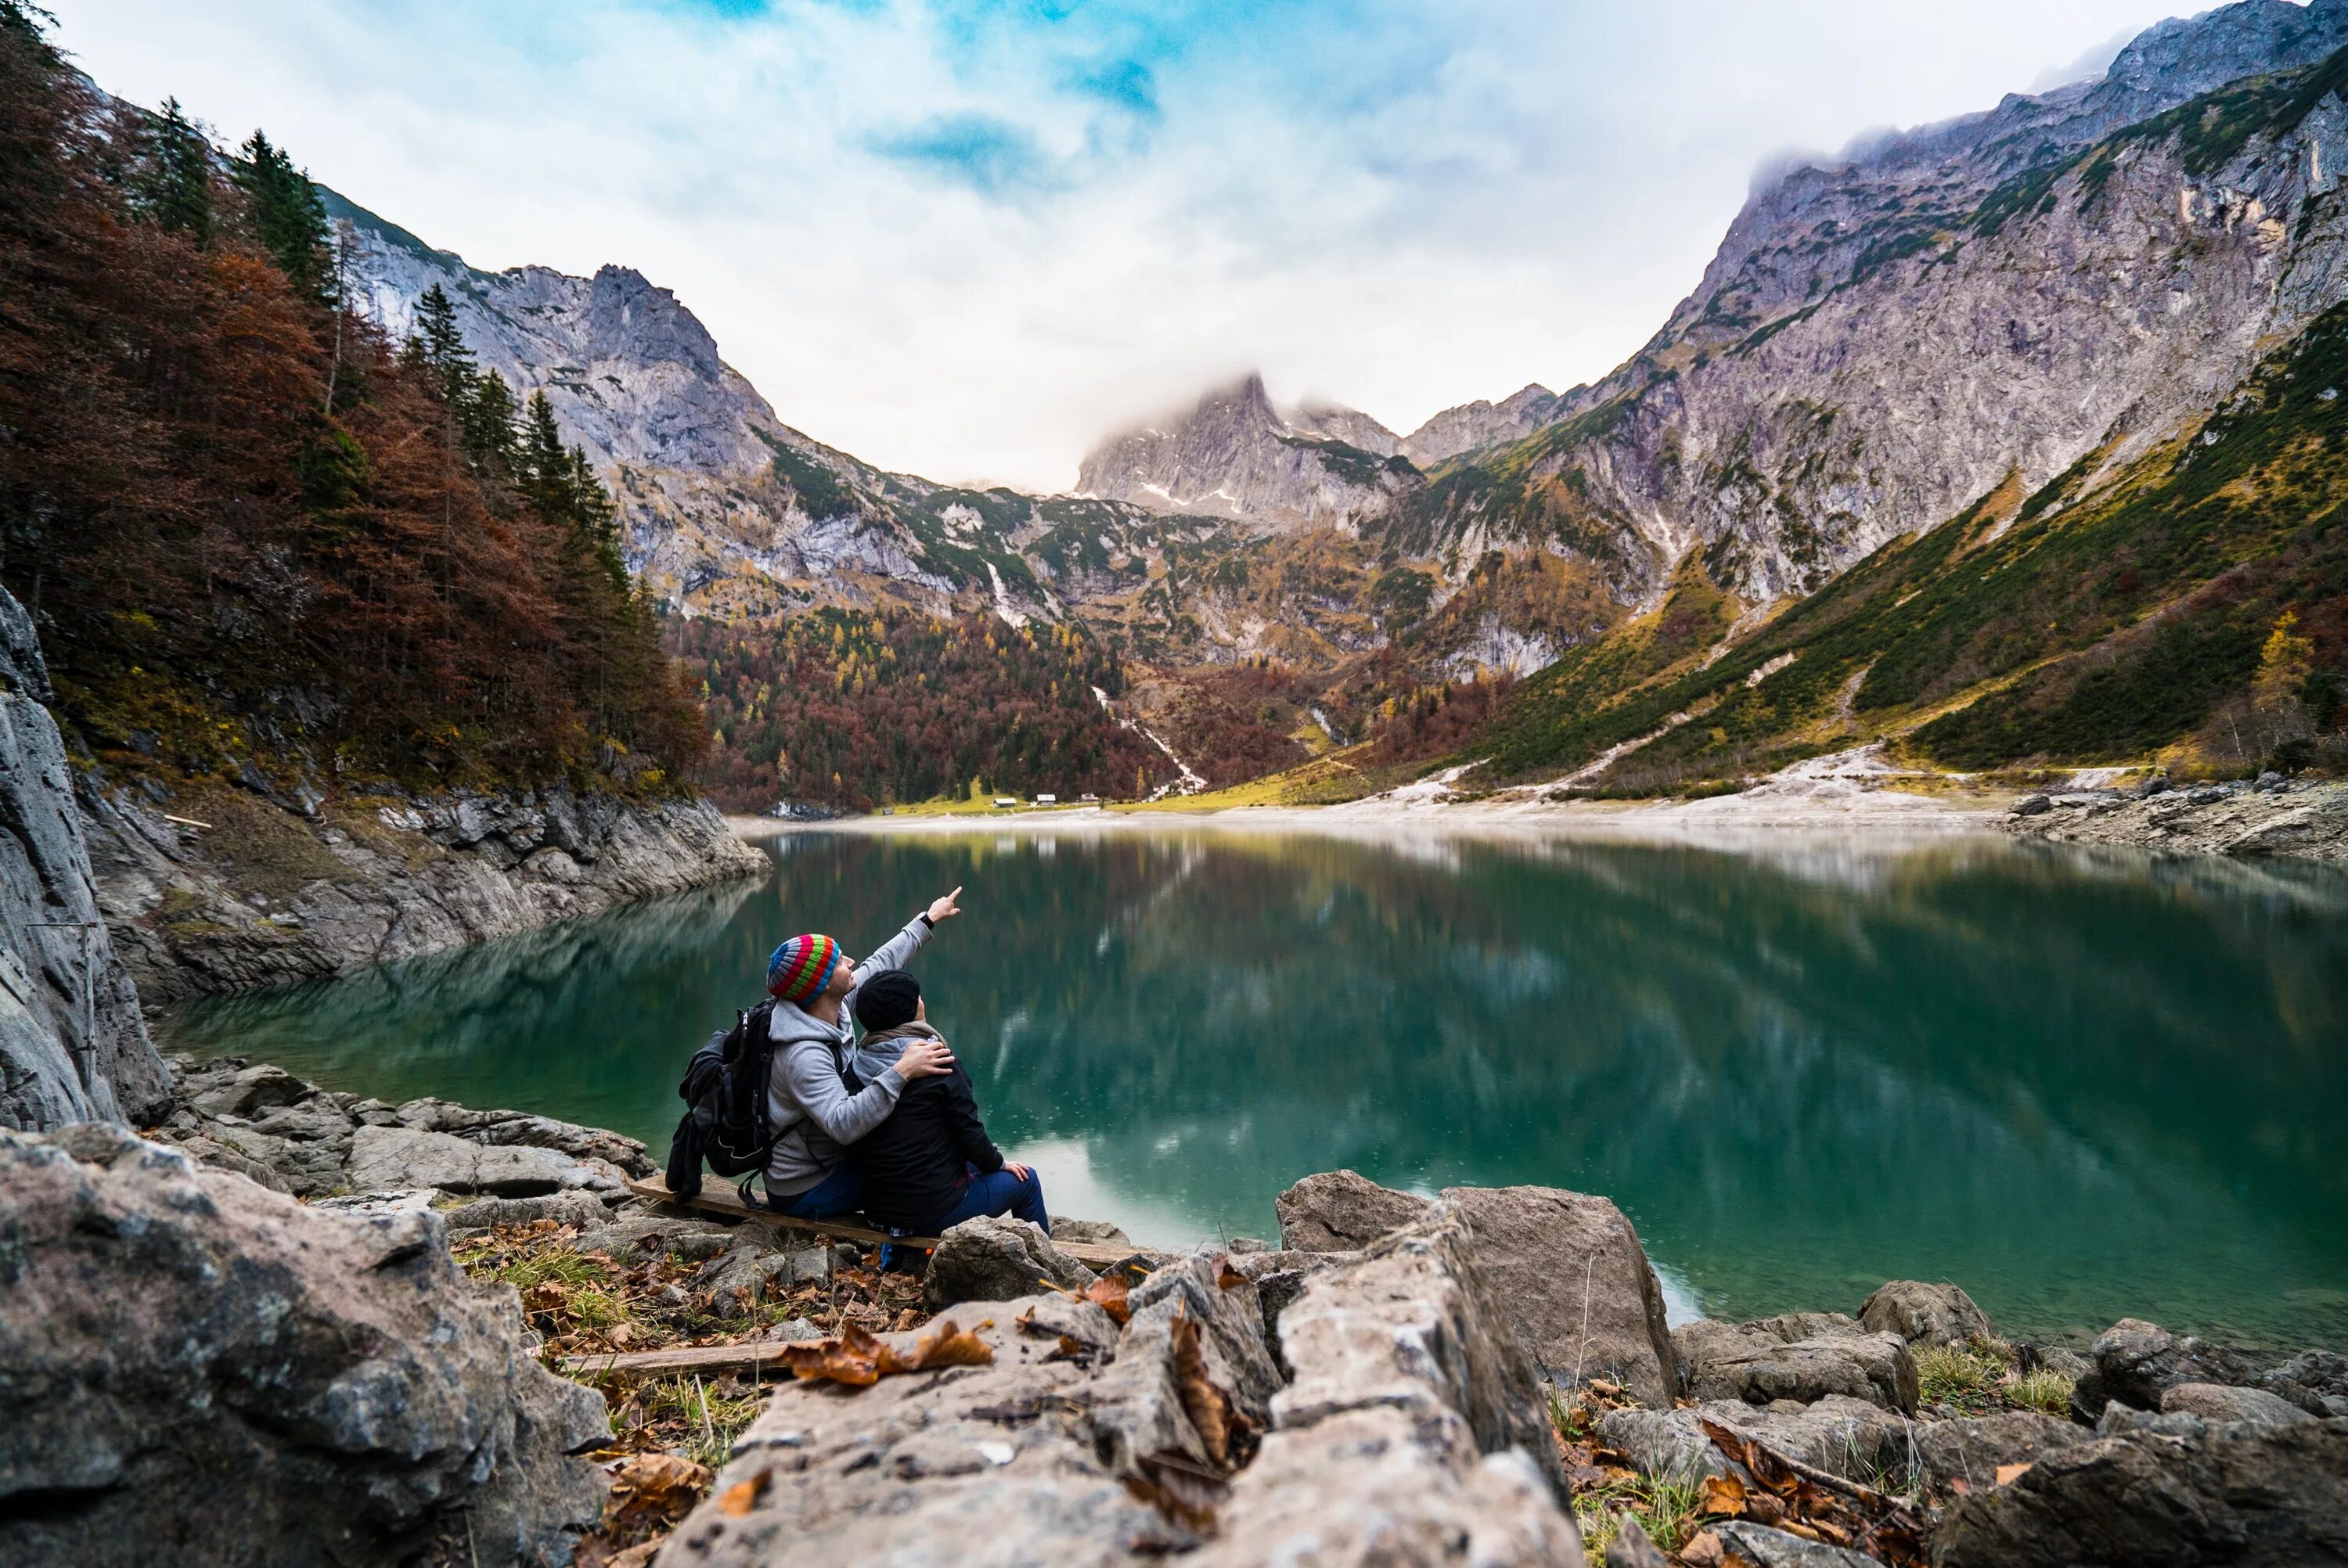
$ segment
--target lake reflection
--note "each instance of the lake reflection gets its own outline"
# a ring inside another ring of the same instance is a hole
[[[685,1057],[757,994],[766,951],[792,930],[827,928],[860,955],[942,887],[966,883],[965,907],[919,963],[935,1020],[965,1056],[997,1140],[1036,1159],[1059,1209],[1117,1219],[1154,1242],[1273,1233],[1271,1197],[1303,1173],[1345,1165],[1398,1187],[1540,1183],[1608,1194],[1624,1206],[1679,1295],[1719,1316],[1855,1306],[1886,1277],[1957,1280],[2014,1332],[2091,1332],[2127,1314],[2276,1343],[2348,1345],[2348,1180],[2336,1155],[2348,1113],[2348,876],[2333,868],[2153,861],[1969,838],[1904,849],[1809,845],[1777,838],[1752,850],[1549,838],[1335,837],[1184,832],[1030,838],[797,835],[776,842],[777,876],[324,984],[197,1005],[164,1022],[175,1043],[275,1061],[340,1088],[523,1108],[624,1129],[664,1150]]]

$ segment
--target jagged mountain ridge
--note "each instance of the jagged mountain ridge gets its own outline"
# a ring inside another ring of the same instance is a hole
[[[1466,562],[1490,548],[1549,548],[1588,562],[1629,607],[1656,603],[1676,562],[1697,550],[1718,582],[1759,603],[1811,591],[1890,539],[1938,524],[2013,474],[2032,489],[2099,449],[2106,464],[2123,462],[2209,408],[2247,374],[2260,343],[2290,336],[2339,296],[2335,188],[2341,111],[2331,85],[2220,90],[2256,73],[2312,67],[2348,42],[2348,3],[2245,0],[2186,22],[2164,22],[2130,44],[2105,77],[1880,142],[1858,158],[1796,168],[1748,201],[1697,288],[1638,356],[1560,408],[1560,419],[1525,440],[1475,455],[1372,528],[1394,548]],[[2290,120],[2235,134],[2291,103]]]
[[[2188,22],[2163,23],[2133,42],[2105,76],[1790,171],[1749,201],[1700,284],[1643,352],[1597,385],[1447,410],[1406,438],[1356,411],[1317,405],[1281,413],[1252,380],[1202,400],[1203,414],[1100,449],[1071,498],[963,491],[874,469],[781,425],[685,309],[634,275],[481,274],[409,239],[406,273],[386,268],[386,320],[432,275],[470,283],[459,301],[478,348],[521,385],[546,384],[570,430],[606,464],[629,514],[633,559],[654,586],[694,612],[763,614],[821,601],[994,604],[1008,614],[1074,615],[1130,637],[1137,654],[1179,665],[1254,654],[1340,661],[1411,633],[1441,673],[1532,669],[1661,597],[1674,564],[1690,555],[1755,607],[1813,589],[1889,538],[1934,525],[2007,477],[2034,486],[2100,448],[2116,464],[2226,394],[2257,348],[2333,300],[2330,230],[2306,214],[2330,197],[2329,108],[2294,122],[2297,185],[2269,137],[2240,169],[2208,163],[2194,138],[2130,130],[2214,82],[2316,59],[2343,37],[2347,1],[2248,0]],[[1477,565],[1490,553],[1547,560],[1539,595],[1475,596]]]
[[[1251,374],[1231,386],[1211,390],[1182,416],[1117,436],[1089,453],[1079,469],[1076,494],[1117,500],[1166,512],[1261,522],[1272,527],[1350,522],[1385,509],[1420,483],[1421,475],[1400,453],[1400,438],[1359,411],[1323,405],[1282,413],[1273,405],[1260,374]]]
[[[861,603],[893,596],[941,613],[956,604],[992,603],[1009,617],[1061,615],[1066,600],[1120,590],[1145,578],[1167,532],[1148,511],[1104,501],[963,489],[876,468],[783,424],[754,385],[724,361],[711,334],[685,305],[632,269],[607,265],[585,279],[535,266],[487,272],[329,191],[330,213],[354,231],[353,291],[359,307],[396,338],[408,333],[417,300],[436,283],[452,299],[468,347],[524,395],[543,389],[567,437],[583,446],[622,506],[630,565],[654,591],[689,613],[765,615],[819,602]]]
[[[1424,471],[1464,452],[1528,435],[1546,423],[1563,400],[1540,384],[1530,384],[1498,405],[1481,399],[1439,412],[1406,437],[1359,410],[1312,399],[1283,412],[1272,403],[1258,373],[1230,385],[1209,390],[1192,408],[1110,437],[1087,453],[1079,468],[1076,494],[1114,498],[1162,512],[1216,517],[1282,527],[1324,522],[1345,528],[1388,510],[1416,489]]]

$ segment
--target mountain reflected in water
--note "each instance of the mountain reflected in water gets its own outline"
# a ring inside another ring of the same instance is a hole
[[[329,1083],[396,1100],[427,1092],[611,1125],[664,1148],[685,1057],[757,994],[767,950],[795,929],[829,929],[860,955],[942,888],[966,883],[966,908],[919,962],[934,1020],[965,1057],[999,1142],[1036,1154],[1048,1187],[1161,1241],[1272,1233],[1272,1196],[1304,1173],[1348,1165],[1393,1186],[1540,1183],[1610,1194],[1631,1214],[1660,1266],[1711,1314],[1854,1307],[1886,1277],[1955,1279],[2015,1332],[2092,1331],[2126,1314],[2280,1344],[2348,1344],[2348,1179],[2335,1155],[2348,1120],[2348,878],[2335,869],[2107,858],[1975,838],[1896,849],[1768,841],[1746,850],[1546,838],[1333,837],[1188,832],[1077,836],[786,837],[771,883],[712,891],[334,982],[201,1004],[164,1020],[176,1044],[275,1061]]]

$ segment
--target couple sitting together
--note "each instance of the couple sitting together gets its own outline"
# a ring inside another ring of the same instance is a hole
[[[941,897],[859,967],[828,935],[795,936],[775,949],[768,966],[772,1051],[767,1104],[776,1139],[762,1179],[769,1206],[793,1217],[818,1220],[859,1212],[900,1235],[935,1235],[967,1218],[1008,1215],[1050,1230],[1040,1183],[1030,1167],[1005,1161],[989,1139],[975,1107],[972,1081],[929,1020],[919,984],[903,968],[940,923],[959,914],[959,887]]]

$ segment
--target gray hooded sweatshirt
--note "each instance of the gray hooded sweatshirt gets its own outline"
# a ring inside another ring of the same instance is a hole
[[[769,1195],[792,1198],[811,1190],[844,1161],[846,1148],[880,1124],[894,1108],[905,1081],[893,1067],[868,1081],[860,1091],[850,1095],[839,1071],[853,1040],[851,991],[842,1004],[838,1023],[825,1023],[795,1004],[778,1001],[771,1013],[770,1037],[776,1043],[767,1089],[768,1111],[777,1137],[763,1182]],[[858,967],[869,974],[905,966],[933,929],[922,914]]]

